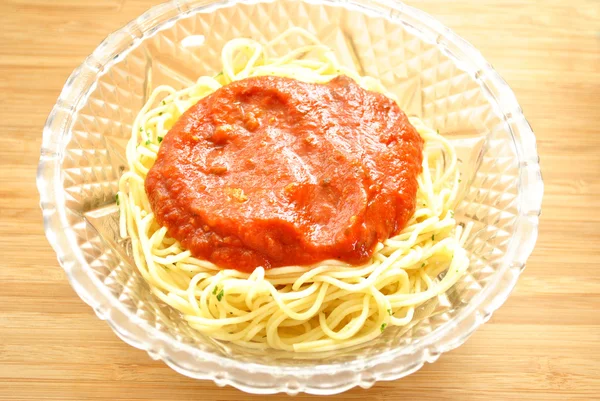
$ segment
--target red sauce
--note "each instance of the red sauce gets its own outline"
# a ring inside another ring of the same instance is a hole
[[[231,83],[198,102],[183,115],[165,137],[154,165],[148,174],[145,185],[157,221],[197,257],[209,260],[220,266],[251,272],[259,265],[268,268],[289,265],[306,265],[333,258],[355,264],[366,262],[372,254],[377,243],[399,232],[415,210],[417,177],[421,170],[423,141],[396,103],[383,95],[362,89],[350,78],[340,76],[325,84],[311,84],[280,77],[257,77]]]

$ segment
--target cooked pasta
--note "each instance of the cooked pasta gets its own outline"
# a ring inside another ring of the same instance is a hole
[[[464,229],[456,224],[453,209],[457,200],[459,175],[455,150],[445,138],[416,118],[409,118],[425,142],[422,174],[418,177],[417,209],[405,228],[397,235],[378,244],[369,262],[357,267],[332,259],[309,266],[291,266],[268,269],[258,267],[251,273],[221,268],[207,261],[197,259],[157,223],[144,187],[145,177],[155,160],[163,138],[181,115],[196,102],[228,83],[253,76],[276,75],[313,83],[324,83],[341,74],[349,76],[365,89],[382,93],[393,99],[377,79],[362,76],[338,63],[333,52],[305,30],[293,28],[265,45],[250,39],[233,39],[224,46],[222,53],[222,72],[214,77],[201,76],[195,84],[180,91],[166,85],[156,88],[134,121],[132,136],[127,148],[128,171],[121,178],[117,197],[120,210],[120,235],[131,240],[132,252],[137,268],[156,296],[180,312],[191,327],[214,338],[254,348],[271,348],[299,352],[328,351],[361,344],[376,338],[388,327],[409,325],[418,306],[446,291],[465,273],[469,263],[463,245],[471,226]],[[308,44],[281,56],[275,56],[274,47],[290,35],[300,35]]]

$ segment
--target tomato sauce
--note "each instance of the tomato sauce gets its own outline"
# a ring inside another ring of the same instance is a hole
[[[222,267],[251,272],[257,267],[271,268],[289,265],[308,265],[327,259],[338,259],[355,265],[368,261],[377,243],[401,231],[416,208],[417,175],[421,172],[423,140],[394,101],[381,94],[364,90],[348,77],[340,76],[325,84],[311,84],[288,78],[270,76],[249,78],[226,85],[200,101],[184,113],[164,138],[155,163],[147,175],[145,187],[157,220],[196,257],[208,260]]]

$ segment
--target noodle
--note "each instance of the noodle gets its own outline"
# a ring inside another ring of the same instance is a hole
[[[402,232],[378,245],[370,261],[362,266],[352,266],[339,261],[327,260],[312,266],[292,266],[269,269],[257,268],[250,274],[231,269],[222,269],[207,261],[196,259],[175,240],[156,221],[144,188],[145,177],[155,160],[163,137],[185,110],[223,85],[252,76],[273,75],[289,77],[312,83],[325,83],[341,74],[349,76],[365,89],[380,92],[395,100],[375,78],[361,76],[338,63],[332,51],[303,29],[293,28],[265,45],[249,39],[233,39],[225,45],[222,52],[223,71],[215,77],[200,77],[194,86],[178,91],[166,85],[156,88],[136,118],[126,152],[129,170],[120,179],[117,200],[120,210],[120,236],[130,238],[135,265],[157,297],[180,312],[191,327],[214,338],[258,349],[272,348],[298,352],[328,351],[357,345],[376,338],[389,326],[403,326],[410,323],[418,306],[446,291],[462,276],[468,267],[468,258],[463,246],[471,226],[456,228],[452,210],[457,199],[459,176],[456,153],[448,141],[415,117],[409,119],[425,141],[422,175],[418,177],[417,209]],[[311,43],[279,57],[274,57],[274,47],[289,35],[298,35]]]

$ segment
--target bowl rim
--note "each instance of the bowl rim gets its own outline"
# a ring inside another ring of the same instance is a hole
[[[459,346],[505,302],[534,247],[537,237],[543,187],[534,134],[509,86],[473,46],[426,13],[395,0],[173,0],[154,7],[107,37],[68,78],[45,124],[36,181],[43,215],[45,233],[72,285],[80,297],[93,308],[100,319],[105,320],[120,338],[137,348],[144,350],[154,359],[160,359],[177,371],[191,377],[214,380],[218,385],[231,385],[247,392],[264,394],[284,391],[292,395],[301,391],[316,394],[335,394],[358,385],[367,389],[378,380],[394,380],[416,371],[426,362],[433,362],[443,353]],[[470,71],[496,101],[497,114],[503,118],[513,138],[519,160],[518,199],[518,215],[515,222],[516,227],[501,267],[494,274],[494,279],[452,320],[442,325],[409,346],[390,350],[367,358],[344,363],[320,364],[307,371],[305,367],[277,366],[277,372],[273,371],[273,365],[250,363],[204,351],[184,343],[148,324],[138,316],[129,312],[92,272],[77,246],[74,234],[67,221],[60,169],[63,158],[63,150],[76,114],[96,87],[98,79],[132,50],[142,40],[170,27],[179,20],[197,13],[240,4],[270,3],[277,1],[298,1],[309,4],[322,4],[349,8],[393,20],[419,32],[421,39],[428,38],[450,54],[458,53],[464,69]],[[288,380],[276,380],[277,385],[257,385],[260,375],[284,377]],[[193,363],[177,361],[181,351],[194,357]],[[425,26],[425,31],[406,21],[400,21],[400,17]]]

